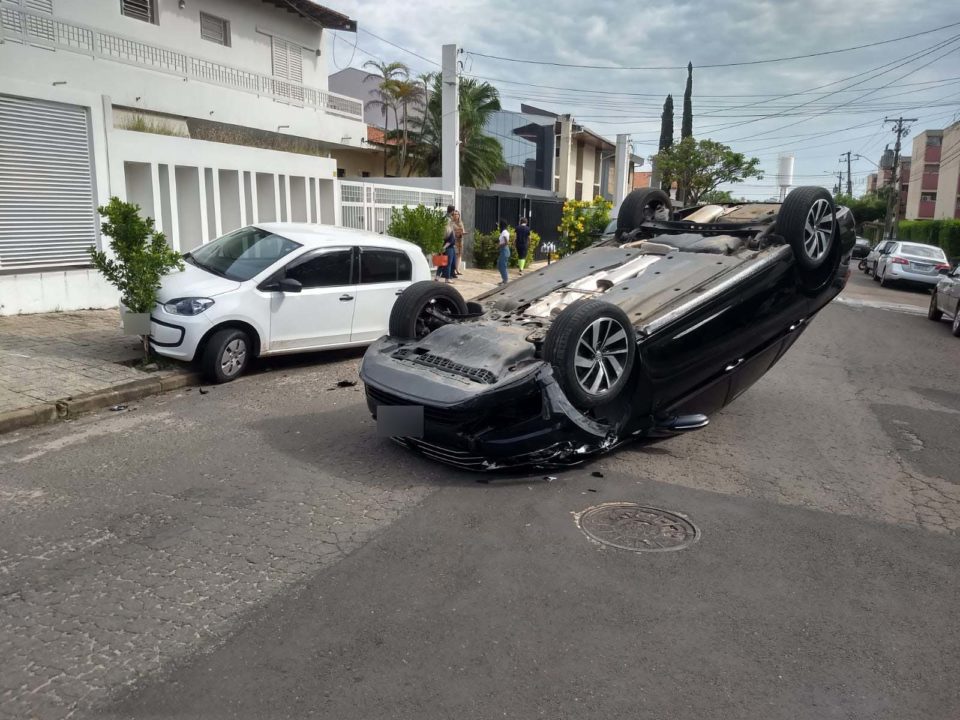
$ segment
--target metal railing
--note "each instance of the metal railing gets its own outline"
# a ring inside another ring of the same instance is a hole
[[[71,51],[150,69],[271,98],[288,104],[308,106],[360,121],[364,118],[362,101],[285,80],[216,62],[53,17],[3,5],[0,9],[0,36],[2,40]]]
[[[432,208],[444,208],[454,200],[451,192],[411,187],[347,181],[341,180],[339,184],[339,199],[341,210],[341,226],[369,230],[383,234],[389,225],[394,211],[398,207],[422,205]]]

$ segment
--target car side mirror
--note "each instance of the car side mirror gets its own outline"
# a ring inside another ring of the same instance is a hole
[[[283,278],[277,283],[278,287],[277,289],[281,292],[288,293],[300,293],[302,290],[302,285],[300,281],[292,278]]]

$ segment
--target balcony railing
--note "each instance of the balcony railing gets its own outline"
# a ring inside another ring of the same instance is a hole
[[[7,6],[0,6],[0,35],[4,40],[76,52],[89,56],[102,58],[238,90],[292,104],[307,106],[360,121],[364,118],[362,101],[212,61],[49,16]]]

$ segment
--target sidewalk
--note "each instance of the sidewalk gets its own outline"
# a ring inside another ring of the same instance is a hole
[[[195,383],[198,379],[192,367],[184,364],[169,370],[146,372],[127,365],[143,357],[139,338],[122,335],[117,309],[10,316],[0,317],[0,433],[81,413]],[[465,298],[470,299],[496,286],[500,277],[496,270],[467,269],[453,284]],[[517,277],[517,270],[511,270],[511,280]]]

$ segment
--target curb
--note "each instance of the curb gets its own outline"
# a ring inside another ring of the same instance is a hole
[[[200,384],[201,377],[199,373],[189,372],[173,374],[161,377],[150,377],[126,383],[90,393],[70,397],[51,403],[44,403],[11,411],[0,413],[0,434],[23,428],[64,419],[72,419],[82,414],[110,406],[185,387]]]

